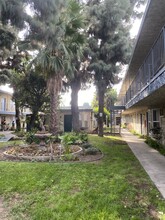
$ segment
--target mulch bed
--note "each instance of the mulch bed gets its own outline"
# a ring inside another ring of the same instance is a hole
[[[72,161],[73,160],[66,161],[68,160],[64,161],[60,161],[63,162],[69,162],[73,163],[78,162],[91,162],[100,161],[98,160],[102,159],[103,155],[102,152],[98,151],[100,152],[95,153],[97,154],[91,155],[85,155],[82,153],[78,154],[77,157],[78,160]],[[4,155],[4,151],[5,152],[13,148],[13,146],[6,146],[8,147],[4,147],[0,148],[0,161],[11,161],[15,162],[26,161],[28,161],[21,158],[15,158],[13,157],[9,158]],[[53,162],[57,162],[55,161],[50,161]],[[58,162],[60,162],[59,160]]]

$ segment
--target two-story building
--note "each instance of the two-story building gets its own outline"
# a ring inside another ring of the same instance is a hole
[[[165,0],[149,0],[146,9],[139,32],[134,49],[125,78],[124,78],[119,97],[119,105],[125,106],[125,110],[122,115],[122,121],[128,128],[132,129],[141,134],[160,133],[159,137],[161,138],[161,142],[165,145]]]
[[[12,127],[13,121],[15,124],[15,104],[12,100],[12,94],[11,92],[7,92],[1,89],[0,90],[0,130],[4,129],[3,128],[3,124],[5,120],[5,130],[9,129]]]
[[[15,103],[12,99],[12,92],[4,90],[3,88],[0,88],[0,130],[9,130],[14,129],[16,128],[15,123],[16,123],[15,112]],[[21,110],[21,128],[26,129],[26,115],[32,112],[27,108],[25,108]]]

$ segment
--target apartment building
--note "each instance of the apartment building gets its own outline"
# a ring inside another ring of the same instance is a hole
[[[15,125],[15,104],[12,100],[12,93],[4,91],[5,90],[0,89],[0,130],[4,129],[6,130],[11,129],[12,125],[13,127],[13,121]],[[5,121],[5,126],[3,129],[3,125]]]
[[[0,88],[0,130],[12,130],[16,128],[15,125],[16,118],[15,117],[15,103],[12,99],[12,92],[6,91],[5,90]],[[21,110],[21,128],[25,129],[26,131],[26,115],[31,113],[31,111],[29,109],[25,108]]]
[[[93,129],[97,127],[97,122],[92,109],[90,106],[80,106],[79,109],[79,122],[81,130],[88,131],[86,132],[91,132]],[[71,107],[69,106],[67,107],[60,107],[59,113],[60,117],[60,124],[59,126],[61,131],[68,132],[72,131],[72,120]]]
[[[126,75],[123,81],[118,100],[120,100],[118,104],[126,107],[122,114],[122,123],[126,125],[130,129],[134,129],[137,133],[150,135],[160,140],[165,145],[165,0],[149,0],[146,9],[139,32],[133,52]]]

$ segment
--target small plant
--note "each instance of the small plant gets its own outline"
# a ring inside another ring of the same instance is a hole
[[[87,142],[87,140],[88,138],[86,133],[80,133],[70,132],[72,133],[67,133],[59,137],[61,139],[61,143],[65,145],[77,144],[81,144]]]
[[[95,155],[100,151],[96,148],[94,147],[90,147],[86,149],[85,148],[84,154],[87,155]]]
[[[150,136],[158,140],[160,140],[162,137],[162,131],[160,127],[157,127],[150,129],[150,133],[149,131]]]
[[[145,135],[141,135],[143,134],[139,135],[139,138],[142,139],[146,139],[148,137]]]
[[[58,138],[61,140],[61,143],[65,149],[65,153],[68,154],[70,153],[70,145],[81,144],[85,143],[86,142],[88,138],[86,133],[78,133],[73,132],[69,133],[66,133]]]
[[[127,129],[127,124],[125,123],[121,125],[121,128],[125,129],[126,127]]]
[[[130,129],[132,130],[128,130],[134,135],[139,135],[134,129]]]
[[[35,143],[38,144],[40,143],[40,139],[35,136],[36,131],[32,130],[34,131],[31,131],[27,133],[26,132],[25,141],[29,144]]]
[[[92,147],[92,145],[88,143],[84,143],[83,145],[82,143],[82,148],[87,149]]]
[[[146,143],[151,147],[157,150],[163,155],[165,155],[165,147],[161,144],[157,142],[157,141],[152,139],[151,137],[147,137],[145,143]]]
[[[76,155],[70,154],[64,154],[66,155],[62,155],[61,158],[62,161],[78,161],[79,159]]]

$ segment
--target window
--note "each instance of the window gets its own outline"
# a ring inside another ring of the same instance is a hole
[[[10,101],[10,111],[14,111],[15,109],[15,104],[11,99]]]
[[[6,98],[2,98],[1,101],[1,109],[2,111],[6,111]]]
[[[160,126],[160,122],[159,118],[160,114],[160,110],[159,109],[155,109],[154,111],[153,109],[153,115],[152,113],[153,119],[153,128],[161,127]]]
[[[116,117],[116,125],[120,125],[121,123],[121,117]]]

